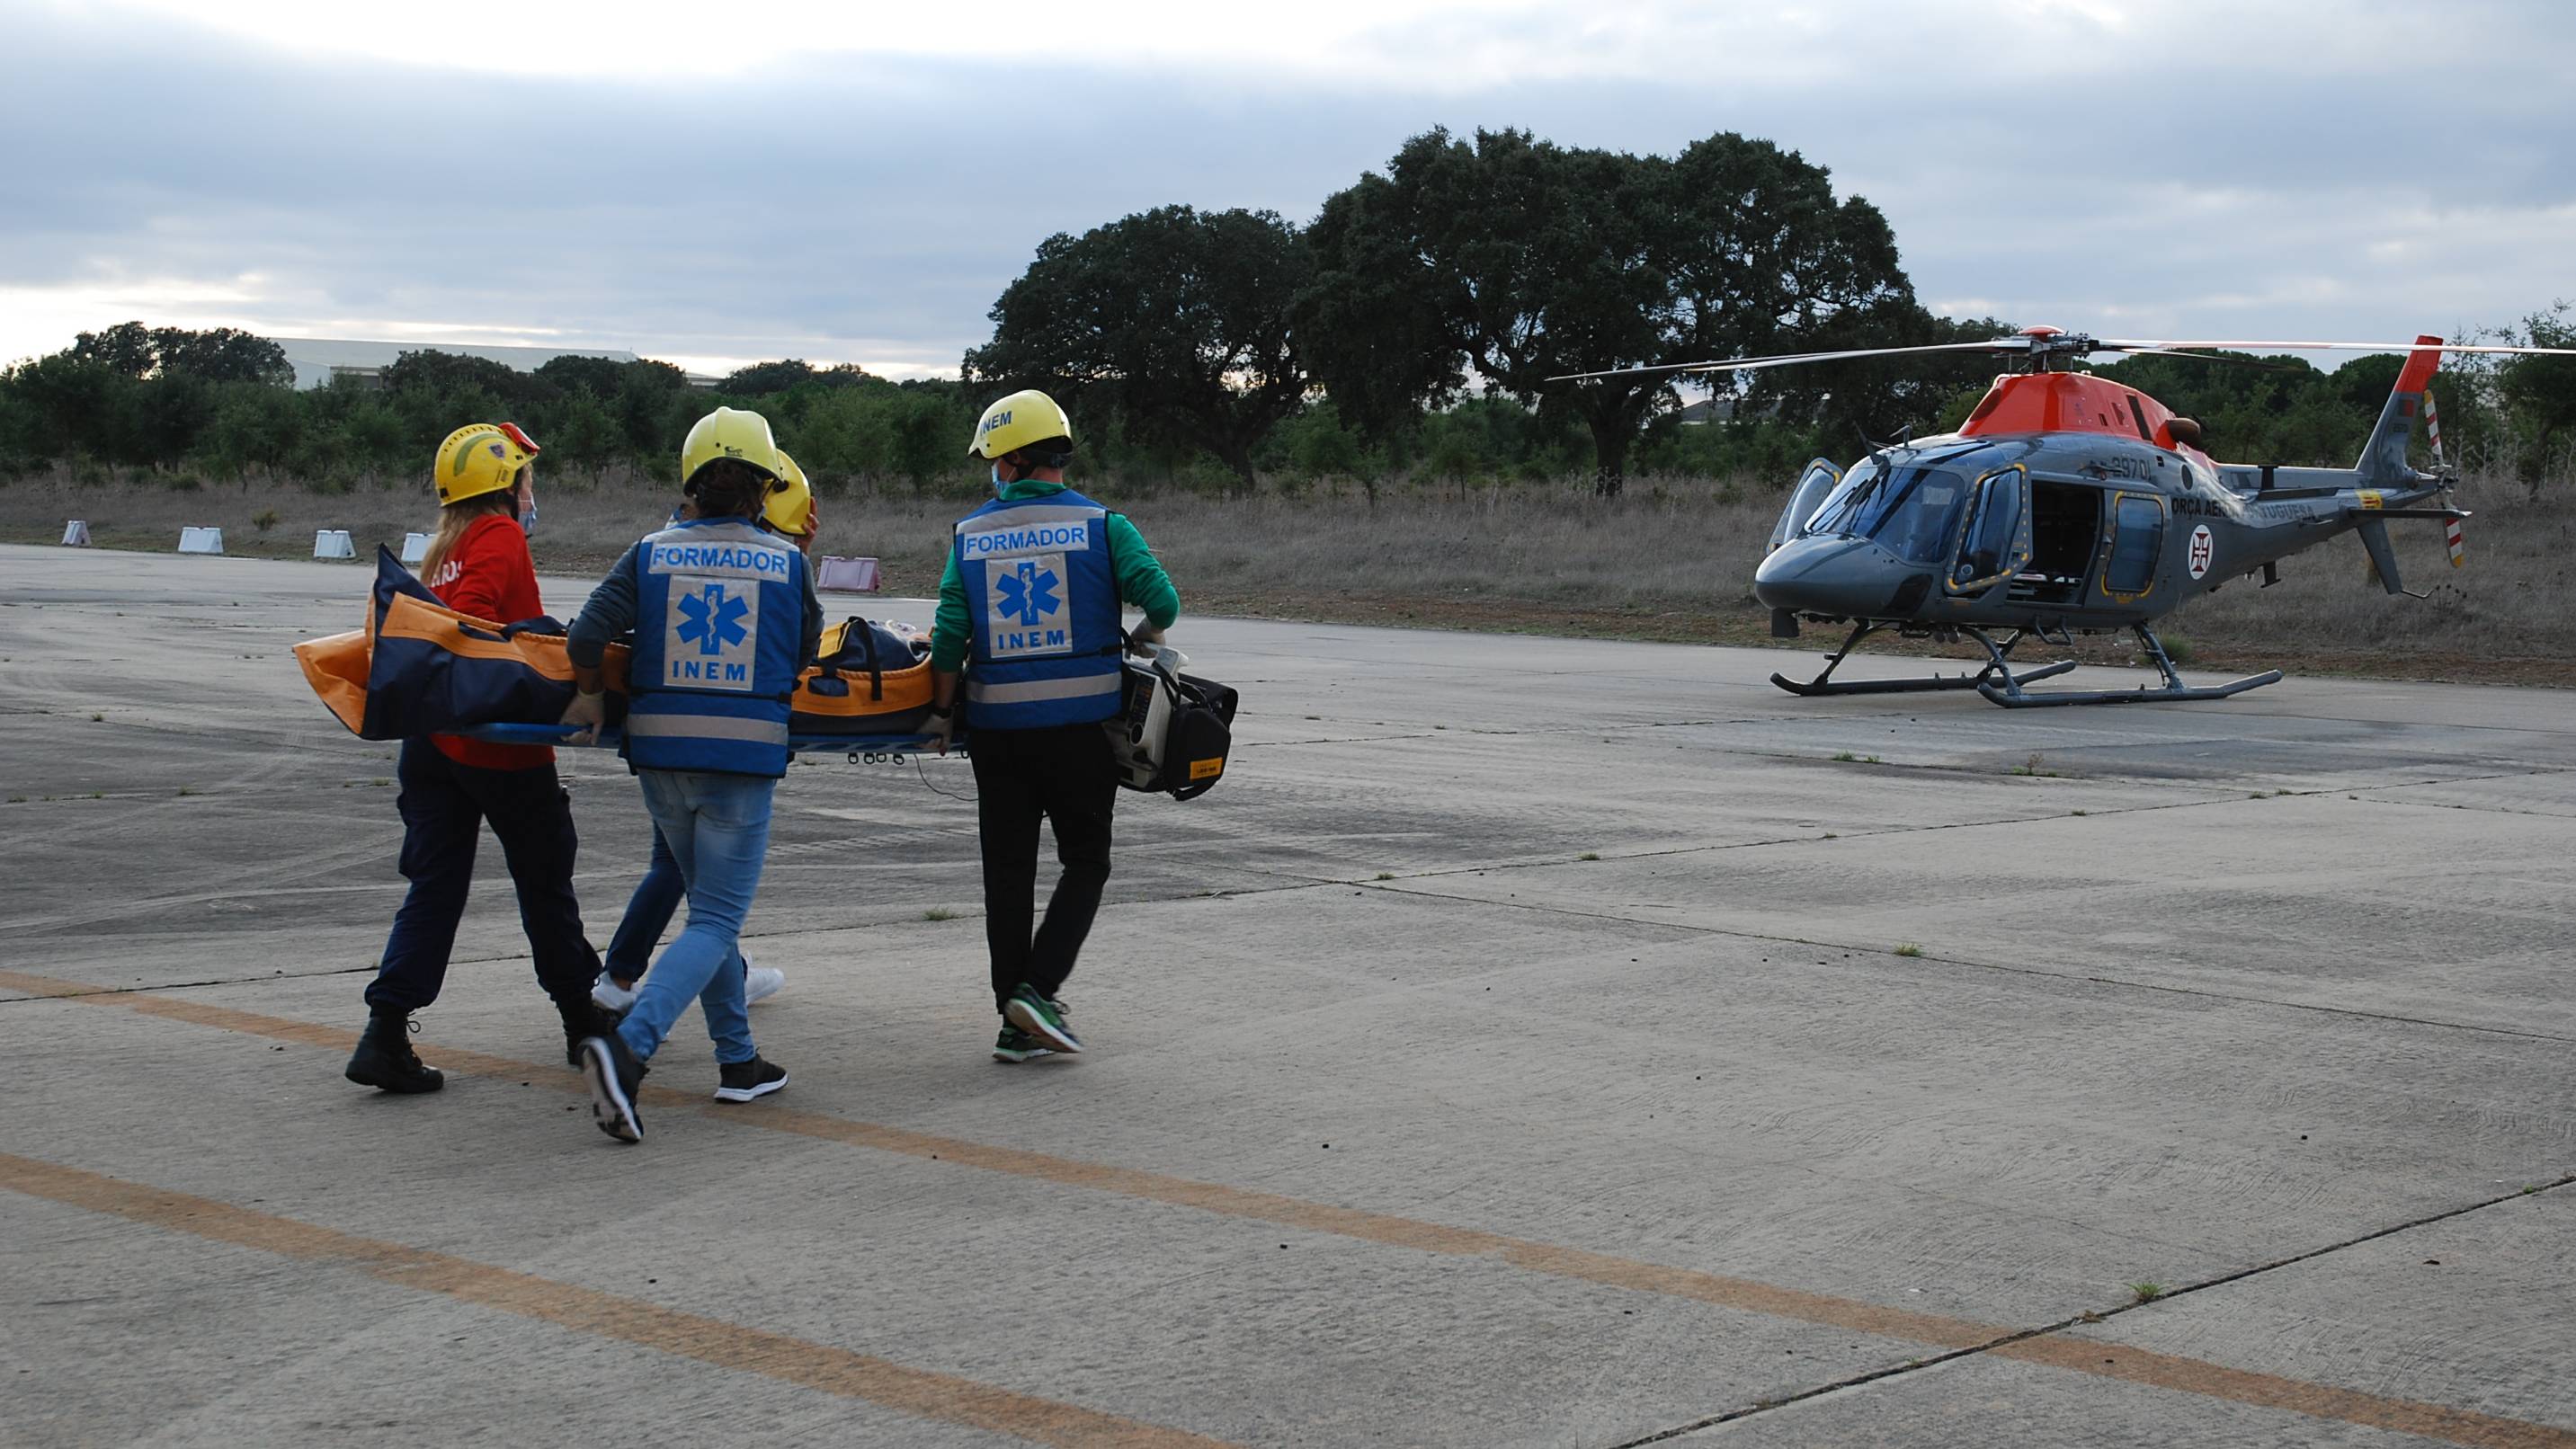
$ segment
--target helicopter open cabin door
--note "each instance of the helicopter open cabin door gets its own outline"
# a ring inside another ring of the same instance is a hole
[[[2033,530],[2029,475],[2024,465],[2016,464],[1984,475],[1978,480],[1963,512],[1961,530],[1944,588],[1952,595],[1977,594],[2022,571],[2033,556]]]

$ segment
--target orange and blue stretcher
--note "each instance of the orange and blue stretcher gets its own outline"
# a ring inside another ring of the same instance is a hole
[[[574,696],[573,671],[562,624],[548,618],[501,624],[463,614],[439,602],[389,551],[379,547],[377,573],[364,628],[298,644],[293,650],[309,683],[331,713],[360,738],[385,741],[443,732],[508,743],[561,745],[568,732],[558,722]],[[918,630],[853,619],[826,630],[816,665],[801,674],[791,702],[791,747],[800,750],[841,750],[854,754],[908,752],[923,748],[932,694],[927,639]],[[608,726],[596,743],[614,746],[626,705],[627,646],[612,642],[601,665],[609,693]]]

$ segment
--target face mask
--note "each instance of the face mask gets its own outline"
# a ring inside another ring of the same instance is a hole
[[[523,470],[516,491],[517,514],[525,535],[532,535],[538,515],[538,509],[533,490],[533,467]]]
[[[996,462],[991,467],[991,480],[994,493],[998,497],[1006,485],[1000,465]]]
[[[523,529],[523,536],[532,536],[538,516],[538,509],[532,499],[526,503],[519,520]]]

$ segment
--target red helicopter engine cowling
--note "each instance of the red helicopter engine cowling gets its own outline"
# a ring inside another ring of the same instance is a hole
[[[2133,436],[2168,450],[2176,446],[2169,426],[2175,415],[2152,397],[2108,379],[2081,373],[2047,372],[2000,376],[1958,431],[1971,437],[2052,432],[2083,432]]]

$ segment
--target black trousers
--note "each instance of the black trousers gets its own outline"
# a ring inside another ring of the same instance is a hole
[[[998,1008],[1023,983],[1052,998],[1068,978],[1093,922],[1111,869],[1112,817],[1118,789],[1115,756],[1101,723],[1024,730],[973,729],[968,741],[979,794],[978,813],[991,978]],[[1043,919],[1032,936],[1040,819],[1052,825],[1061,872]]]
[[[411,884],[393,924],[379,970],[364,996],[370,1007],[418,1010],[436,1001],[469,892],[480,827],[488,821],[504,852],[540,984],[560,1008],[582,1010],[602,965],[584,932],[572,883],[577,843],[569,799],[552,765],[505,772],[458,765],[423,737],[404,741],[399,762],[399,810],[407,827],[398,865]]]

